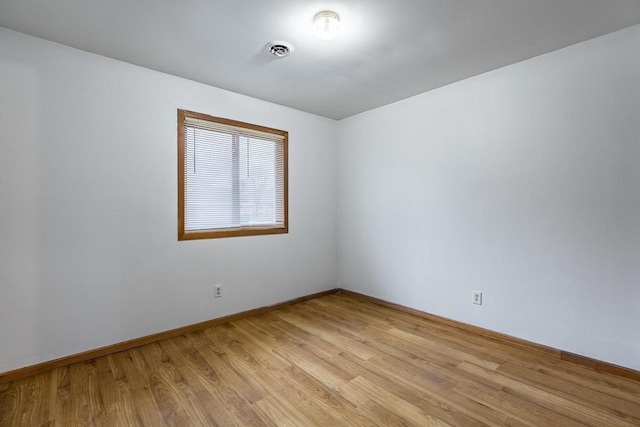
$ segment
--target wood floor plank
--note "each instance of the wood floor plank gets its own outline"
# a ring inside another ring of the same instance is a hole
[[[487,407],[479,408],[473,413],[466,408],[473,404],[462,396],[456,400],[452,391],[453,384],[442,381],[436,376],[427,379],[424,372],[416,372],[411,365],[399,359],[376,357],[364,362],[344,352],[340,357],[340,364],[359,366],[363,378],[421,409],[442,421],[452,425],[476,426],[481,425],[497,425],[504,419],[503,415]],[[467,402],[461,403],[464,398]],[[486,421],[490,419],[494,422]]]
[[[596,407],[603,412],[619,417],[635,425],[640,426],[640,406],[631,402],[611,397],[607,394],[560,379],[553,376],[510,363],[499,367],[498,372],[511,378],[553,393],[566,398],[592,407]]]
[[[371,396],[375,396],[376,403],[399,418],[404,420],[411,425],[427,425],[437,427],[451,426],[451,425],[425,411],[384,388],[362,377],[358,377],[351,381],[353,385]]]
[[[96,359],[96,364],[98,372],[98,388],[104,407],[104,411],[99,424],[108,425],[110,420],[116,419],[120,419],[123,425],[139,425],[142,423],[138,421],[134,403],[131,397],[131,391],[128,386],[124,381],[124,374],[122,370],[118,368],[114,362],[114,356],[123,356],[124,352],[118,354]]]
[[[418,333],[422,336],[429,337],[454,348],[469,352],[500,363],[511,362],[527,367],[533,370],[544,371],[551,375],[563,377],[565,381],[574,382],[586,387],[624,399],[634,402],[640,402],[640,392],[637,381],[614,375],[604,375],[589,368],[555,358],[541,357],[539,352],[508,345],[502,342],[448,326],[425,318],[417,318],[411,314],[405,313],[397,318],[389,317],[384,315],[376,316],[376,307],[358,300],[342,299],[335,300],[338,311],[342,310],[355,316],[367,313],[367,320],[374,322],[383,318],[388,330],[394,328]],[[312,302],[318,304],[327,304],[329,299],[319,299]],[[382,306],[384,312],[392,313],[397,310]],[[413,322],[406,320],[414,318]]]
[[[110,356],[112,361],[119,393],[126,393],[125,397],[119,402],[119,409],[125,411],[130,419],[127,423],[132,419],[135,425],[153,425],[163,426],[167,424],[152,390],[152,378],[155,374],[152,368],[142,360],[142,354],[153,353],[156,345],[151,344],[143,350],[135,349],[123,352]]]
[[[542,425],[549,426],[554,426],[573,427],[584,426],[584,424],[565,416],[538,405],[530,401],[526,401],[504,390],[498,390],[478,384],[460,383],[454,389],[455,392],[467,396],[472,400],[502,413],[506,416],[505,424],[512,424],[517,423],[534,427]]]
[[[208,364],[215,367],[219,381],[211,388],[216,401],[221,403],[225,414],[232,422],[241,425],[262,426],[267,425],[264,421],[254,410],[251,403],[262,398],[262,394],[261,390],[255,387],[255,383],[249,383],[246,377],[238,373],[230,363],[227,350],[222,343],[218,343],[214,346],[210,345],[204,348],[201,353]]]
[[[343,294],[333,294],[239,319],[100,358],[0,384],[0,426],[324,426],[536,426],[640,426],[640,383],[572,364],[547,353],[501,342],[428,319]]]
[[[255,403],[256,410],[265,418],[271,421],[272,425],[284,427],[295,427],[301,425],[305,425],[305,420],[295,416],[290,411],[286,411],[286,413],[279,409],[278,405],[272,403],[269,398],[265,398]]]
[[[487,378],[489,378],[504,387],[511,389],[520,395],[528,398],[544,405],[551,409],[567,415],[572,418],[577,419],[589,425],[606,426],[630,426],[634,425],[621,419],[598,410],[588,405],[578,403],[553,392],[550,392],[523,382],[518,381],[502,375],[497,372],[491,371],[464,361],[459,367],[466,372]]]

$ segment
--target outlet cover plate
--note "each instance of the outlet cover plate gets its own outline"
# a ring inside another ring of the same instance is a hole
[[[474,290],[473,292],[472,290],[472,302],[473,304],[482,305],[482,291],[478,291]]]

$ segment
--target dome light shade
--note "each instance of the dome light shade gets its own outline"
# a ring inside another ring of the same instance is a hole
[[[314,28],[316,33],[318,37],[324,40],[328,40],[333,39],[336,35],[340,27],[340,18],[338,14],[332,11],[321,11],[315,15],[313,20],[314,24]]]

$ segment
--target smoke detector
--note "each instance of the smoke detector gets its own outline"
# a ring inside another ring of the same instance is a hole
[[[290,43],[283,41],[274,41],[267,44],[266,48],[270,53],[279,58],[282,58],[290,55],[294,51],[294,47]]]

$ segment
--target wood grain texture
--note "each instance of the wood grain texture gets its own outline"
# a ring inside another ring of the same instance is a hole
[[[22,378],[57,368],[85,361],[141,346],[194,331],[254,315],[270,311],[285,306],[299,303],[307,300],[316,298],[335,293],[339,290],[333,289],[304,296],[269,306],[262,307],[219,318],[197,323],[174,329],[157,333],[88,351],[29,366],[11,371],[0,373],[0,385],[4,382]]]
[[[555,355],[505,343],[433,320],[341,293],[335,293],[248,316],[238,317],[198,330],[188,331],[139,347],[0,384],[0,426],[71,426],[75,425],[162,426],[389,426],[398,425],[431,426],[635,426],[640,425],[640,383],[564,361]]]
[[[374,303],[406,312],[431,320],[471,332],[490,338],[502,341],[517,346],[541,352],[560,357],[561,351],[557,349],[497,332],[444,317],[414,309],[384,300],[344,289],[340,289],[340,293],[346,294],[358,299],[369,301]]]
[[[366,295],[340,288],[338,292],[361,300],[370,302],[405,312],[437,322],[470,332],[515,346],[543,353],[602,372],[613,374],[637,381],[640,381],[640,371],[635,370],[610,363],[587,357],[526,340],[480,327],[462,322],[439,316]]]

